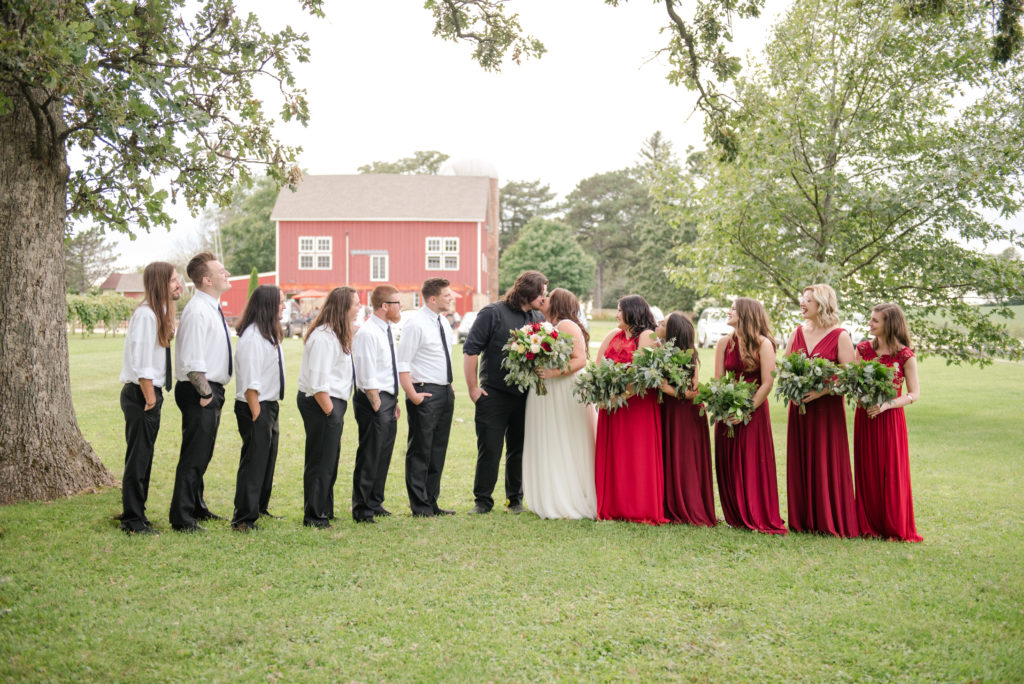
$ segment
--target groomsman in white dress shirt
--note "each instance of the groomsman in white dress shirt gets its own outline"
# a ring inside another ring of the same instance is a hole
[[[212,457],[224,401],[224,385],[229,382],[233,372],[232,353],[229,331],[220,306],[220,296],[230,288],[229,273],[211,252],[204,252],[195,256],[187,265],[187,273],[195,288],[191,299],[183,310],[176,337],[175,401],[182,414],[182,440],[169,516],[173,530],[184,532],[202,531],[197,522],[224,519],[210,511],[205,502],[203,478]]]
[[[354,397],[354,410],[358,428],[358,441],[353,478],[352,513],[355,522],[374,523],[375,517],[392,515],[383,506],[385,485],[397,431],[397,423],[400,413],[397,398],[399,383],[394,339],[390,324],[400,320],[401,312],[397,289],[387,284],[375,288],[371,294],[373,313],[354,336],[353,351],[357,390]]]
[[[452,309],[453,297],[448,279],[432,278],[425,281],[421,289],[423,307],[403,324],[401,343],[397,351],[397,366],[401,385],[405,393],[409,432],[406,457],[406,484],[413,516],[420,517],[455,514],[452,510],[441,509],[437,503],[454,409],[454,399],[451,355],[453,338],[451,327],[445,315]]]

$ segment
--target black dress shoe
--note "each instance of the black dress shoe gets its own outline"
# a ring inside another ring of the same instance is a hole
[[[506,511],[513,514],[517,514],[517,515],[526,511],[525,507],[520,503],[513,503],[506,506]]]
[[[356,523],[376,524],[374,517],[369,517],[365,518],[356,518],[354,519]]]
[[[209,511],[201,516],[197,516],[196,520],[200,522],[205,521],[213,520],[220,521],[224,520],[224,518],[212,512]]]
[[[485,508],[477,503],[469,512],[470,515],[479,515],[486,514],[490,513],[490,509]]]
[[[413,512],[413,517],[420,518],[432,518],[437,516],[434,512],[426,513],[417,512]]]
[[[435,510],[435,515],[446,516],[456,515],[456,510],[444,509],[439,508]]]
[[[393,516],[391,512],[383,508],[374,511],[374,517],[388,517]]]
[[[123,532],[130,536],[139,535],[158,536],[159,532],[150,526],[145,526],[138,529],[127,528],[123,527],[121,528]]]
[[[267,510],[260,512],[260,516],[279,520],[283,520],[285,516],[280,516],[272,514]]]
[[[172,526],[174,531],[187,534],[206,532],[205,528],[198,525],[187,525],[185,526]]]
[[[326,520],[306,520],[303,524],[307,527],[311,527],[319,529],[326,529],[331,528],[331,523]]]
[[[234,523],[230,526],[236,531],[243,532],[247,532],[254,531],[258,529],[256,524],[254,523],[243,521],[244,522]]]

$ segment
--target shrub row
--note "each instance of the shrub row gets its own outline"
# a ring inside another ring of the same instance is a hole
[[[107,330],[115,334],[118,327],[128,321],[139,301],[114,293],[105,293],[100,295],[86,294],[70,294],[66,296],[67,320],[73,332],[76,327],[80,328],[83,336],[89,335],[100,322],[105,327],[104,336]]]

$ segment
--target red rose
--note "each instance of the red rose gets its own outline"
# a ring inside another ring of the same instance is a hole
[[[527,352],[526,354],[526,358],[529,360],[531,360],[535,358],[535,354],[531,352]]]
[[[551,351],[551,347],[549,343],[544,341],[541,345],[541,347],[544,351],[549,352]]]
[[[553,330],[549,336],[553,339],[558,339],[559,335],[558,331],[557,330]]]
[[[541,324],[539,323],[534,323],[532,328],[534,332],[539,332],[541,329]]]

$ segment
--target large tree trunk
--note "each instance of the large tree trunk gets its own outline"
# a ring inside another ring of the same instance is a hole
[[[53,146],[50,130],[44,127],[44,137],[37,139],[36,120],[22,93],[8,83],[0,83],[3,94],[13,99],[13,112],[0,117],[0,504],[61,497],[104,485],[115,485],[115,480],[80,433],[71,399],[67,337],[63,246],[68,168],[63,145]],[[50,111],[53,120],[60,121],[59,110]]]

